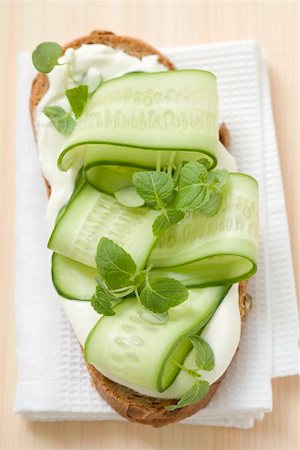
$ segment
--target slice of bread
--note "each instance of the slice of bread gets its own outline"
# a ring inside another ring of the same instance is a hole
[[[156,399],[142,395],[130,389],[116,383],[103,376],[96,368],[87,363],[87,367],[91,376],[92,382],[94,386],[102,397],[122,416],[131,421],[158,427],[179,421],[194,414],[201,409],[205,408],[215,393],[221,381],[221,378],[211,386],[207,395],[200,401],[196,404],[172,411],[165,410],[166,406],[176,403],[178,400],[168,400]],[[158,55],[158,61],[168,69],[175,68],[170,60],[148,44],[135,38],[120,36],[108,31],[98,30],[86,36],[74,40],[64,46],[63,51],[70,47],[77,48],[84,44],[103,44],[122,50],[130,55],[140,58],[147,55]],[[30,110],[33,127],[34,129],[35,113],[35,109],[41,99],[48,89],[49,84],[47,75],[39,73],[36,77],[33,82],[30,100]],[[239,284],[239,293],[240,313],[242,319],[246,315],[249,309],[249,297],[247,294],[247,280]],[[220,140],[227,148],[229,141],[229,135],[224,123],[220,128]],[[51,187],[46,179],[45,181],[49,196],[51,195]]]

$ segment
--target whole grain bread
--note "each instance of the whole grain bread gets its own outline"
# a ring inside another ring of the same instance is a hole
[[[201,409],[206,407],[209,402],[216,392],[221,380],[221,379],[211,385],[208,394],[200,401],[196,404],[172,411],[166,410],[166,406],[176,403],[176,400],[171,400],[157,399],[142,395],[109,379],[104,376],[94,367],[90,364],[86,363],[93,385],[101,396],[122,416],[131,421],[154,426],[159,427],[179,421],[192,415]],[[84,44],[103,44],[122,50],[130,55],[140,58],[149,55],[158,55],[158,61],[170,70],[175,68],[171,61],[151,46],[144,42],[138,39],[125,36],[119,36],[109,31],[97,30],[88,35],[74,40],[70,42],[63,47],[63,51],[70,47],[77,48]],[[48,89],[49,84],[47,75],[39,73],[33,81],[30,102],[30,113],[34,130],[34,125],[35,109],[41,99]],[[247,291],[247,281],[242,281],[239,286],[239,301],[241,318],[243,319],[247,313],[251,305]],[[219,131],[220,140],[227,148],[229,141],[229,134],[226,126],[222,124]],[[51,194],[51,187],[46,179],[45,182],[49,197]]]

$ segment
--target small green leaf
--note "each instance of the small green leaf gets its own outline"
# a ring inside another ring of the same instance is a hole
[[[210,163],[208,159],[206,158],[202,158],[198,160],[197,161],[197,162],[205,166],[207,170],[208,168],[209,170],[210,164]]]
[[[208,382],[203,380],[197,380],[189,390],[184,394],[176,405],[171,405],[165,408],[170,411],[172,411],[187,406],[192,405],[198,402],[202,399],[208,394],[209,390],[210,387]]]
[[[229,174],[228,170],[224,169],[217,169],[219,170],[214,170],[210,172],[209,171],[208,182],[210,186],[211,187],[215,189],[220,189],[224,186],[227,181]]]
[[[152,226],[152,228],[154,236],[157,236],[170,227],[170,226],[179,222],[183,219],[185,214],[182,211],[178,210],[168,210],[163,213],[156,218]]]
[[[111,240],[105,237],[100,239],[97,248],[96,261],[97,267],[101,276],[109,289],[117,289],[129,286],[133,284],[132,281],[137,269],[134,261],[130,255],[121,247]]]
[[[54,67],[57,63],[59,58],[62,54],[62,49],[60,45],[54,42],[45,42],[38,45],[32,54],[32,61],[34,66],[38,71],[43,73],[47,73],[51,72]]]
[[[188,291],[186,287],[181,283],[179,281],[172,278],[157,278],[150,281],[146,278],[146,285],[142,291],[140,295],[140,301],[143,306],[147,309],[156,313],[163,313],[168,311],[169,309],[178,305],[185,301],[188,297]]]
[[[210,346],[204,339],[199,336],[192,336],[191,335],[190,340],[195,350],[196,356],[196,364],[198,369],[201,369],[206,371],[210,371],[214,368],[215,364],[215,361],[213,352]]]
[[[71,89],[66,90],[66,95],[76,119],[80,117],[87,102],[89,97],[88,86],[86,85],[80,85],[76,87]]]
[[[164,172],[154,171],[148,171],[142,172],[133,173],[133,183],[138,194],[143,198],[145,202],[150,208],[155,209],[159,209],[166,206],[172,198],[172,194],[174,190],[174,182],[171,176]]]
[[[145,282],[145,278],[146,276],[144,272],[142,271],[140,271],[136,273],[133,279],[133,285],[137,287],[138,287]]]
[[[49,118],[54,126],[61,134],[66,135],[70,135],[72,132],[76,124],[76,122],[71,116],[70,118],[70,113],[67,113],[62,107],[58,106],[48,106],[43,109],[44,114]]]
[[[139,314],[141,318],[149,323],[157,325],[159,325],[167,322],[169,317],[168,312],[162,313],[155,313],[146,309],[142,310],[141,310]]]
[[[102,287],[98,286],[96,286],[96,290],[94,295],[91,300],[91,305],[94,309],[97,312],[106,316],[110,316],[115,315],[115,313],[112,308],[112,303],[110,294]]]
[[[207,201],[204,205],[200,207],[200,212],[206,216],[211,217],[217,214],[220,209],[222,202],[222,194],[220,193],[211,193]]]
[[[207,183],[208,177],[208,173],[206,167],[198,162],[194,161],[191,161],[186,164],[183,167],[180,174],[178,188],[178,192],[176,202],[177,209],[179,209],[185,212],[192,211],[199,208],[203,204],[207,201],[208,194]]]

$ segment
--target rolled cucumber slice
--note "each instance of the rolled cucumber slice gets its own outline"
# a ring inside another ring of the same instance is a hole
[[[99,191],[86,184],[70,201],[64,213],[56,224],[47,246],[55,252],[91,267],[96,267],[95,258],[97,245],[101,237],[108,237],[124,248],[133,258],[139,268],[143,268],[148,258],[150,252],[157,239],[152,232],[152,224],[159,213],[146,207],[136,208],[129,208],[119,204],[115,198]]]
[[[254,274],[256,270],[258,249],[258,188],[256,180],[249,176],[237,173],[229,174],[229,178],[224,190],[224,196],[221,209],[215,216],[209,218],[196,211],[186,217],[180,224],[172,226],[162,234],[150,256],[149,262],[153,264],[155,268],[159,270],[159,276],[170,272],[174,274],[188,286],[202,286],[218,284],[226,284],[238,281]]]
[[[216,77],[210,72],[199,70],[177,70],[173,71],[152,73],[132,73],[103,83],[87,104],[84,111],[58,160],[58,164],[61,170],[67,170],[73,163],[74,158],[80,155],[83,162],[86,152],[91,152],[84,164],[87,170],[98,165],[120,165],[147,168],[155,168],[158,150],[169,153],[171,151],[196,152],[199,158],[205,154],[213,167],[216,163],[216,154],[218,141],[217,112],[217,88]]]
[[[144,388],[161,392],[167,389],[174,380],[180,370],[174,361],[182,363],[191,348],[189,336],[199,332],[211,318],[230,288],[224,286],[189,291],[189,297],[187,301],[169,311],[169,319],[166,323],[159,325],[152,325],[140,318],[139,313],[141,307],[135,298],[127,299],[115,307],[116,316],[102,317],[91,331],[85,343],[85,356],[87,361],[94,366],[102,373],[112,379],[116,378],[126,384],[126,381]]]
[[[74,300],[89,301],[95,292],[96,282],[97,270],[93,268],[80,263],[57,253],[53,253],[52,258],[52,266],[51,271],[53,284],[58,294],[68,299]]]

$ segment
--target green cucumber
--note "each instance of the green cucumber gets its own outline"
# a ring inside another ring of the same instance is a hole
[[[152,269],[150,274],[151,278],[164,277],[171,277],[176,279],[189,288],[205,287],[232,284],[251,277],[257,271],[257,263],[247,258],[236,255],[215,255],[217,256],[205,257],[201,260],[183,265],[166,269]]]
[[[99,190],[108,194],[114,195],[118,191],[127,187],[132,186],[132,174],[138,170],[137,168],[118,166],[103,165],[99,166],[98,165],[94,166],[93,165],[87,166],[85,163],[84,168],[84,175],[87,182],[92,186]]]
[[[110,194],[114,194],[118,190],[127,187],[132,184],[132,174],[140,170],[154,170],[158,167],[166,170],[170,164],[173,168],[178,167],[182,162],[199,160],[201,158],[205,158],[209,160],[206,155],[198,152],[182,151],[173,151],[147,150],[140,148],[131,148],[125,147],[120,150],[119,146],[109,145],[98,146],[100,145],[89,144],[85,149],[83,165],[83,172],[87,182],[97,189]]]
[[[95,292],[96,282],[97,270],[93,268],[80,263],[57,253],[53,253],[52,258],[52,264],[51,271],[53,284],[58,294],[66,298],[73,300],[89,301]]]
[[[224,286],[189,291],[189,299],[185,302],[169,311],[169,319],[166,323],[159,325],[149,324],[139,317],[141,307],[135,298],[126,299],[114,308],[117,315],[102,317],[91,331],[85,343],[85,359],[105,375],[115,377],[126,384],[126,381],[144,388],[161,392],[167,389],[172,383],[180,370],[176,364],[183,362],[192,347],[187,337],[200,331],[211,318],[230,288]]]
[[[97,245],[102,236],[108,237],[124,248],[133,258],[139,270],[144,267],[150,252],[156,240],[152,232],[152,224],[159,213],[146,207],[136,208],[129,208],[119,204],[115,198],[99,191],[86,184],[70,201],[64,213],[56,224],[48,243],[48,248],[56,252],[81,263],[96,268],[95,258]]]
[[[195,212],[185,217],[180,224],[172,226],[162,234],[150,256],[149,261],[159,272],[160,276],[173,271],[179,279],[184,281],[187,286],[226,284],[243,279],[254,274],[257,266],[258,248],[258,188],[256,180],[246,175],[235,173],[231,173],[224,189],[222,206],[219,212],[213,217],[207,217],[199,212]]]
[[[124,188],[117,191],[114,194],[119,203],[125,206],[132,207],[139,207],[144,205],[145,203],[144,199],[139,195],[133,185],[128,187]]]
[[[123,165],[128,167],[155,168],[159,150],[168,154],[163,156],[163,164],[168,164],[171,151],[189,152],[196,152],[196,159],[206,155],[213,167],[216,163],[216,157],[218,141],[217,113],[217,86],[215,76],[210,72],[198,70],[178,70],[174,71],[151,73],[132,73],[103,83],[89,101],[66,145],[58,160],[58,164],[61,170],[68,170],[76,157],[87,158],[84,164],[86,172],[97,165]]]

